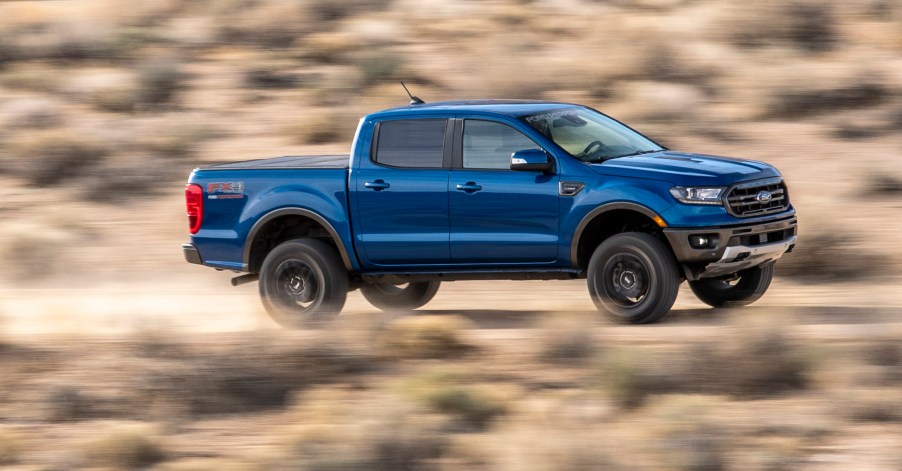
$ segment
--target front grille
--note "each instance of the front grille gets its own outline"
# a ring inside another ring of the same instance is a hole
[[[779,177],[774,179],[761,180],[739,184],[731,188],[727,195],[727,208],[730,214],[739,217],[749,217],[784,211],[789,205],[789,199],[785,184]],[[766,194],[770,194],[770,199],[766,199]]]

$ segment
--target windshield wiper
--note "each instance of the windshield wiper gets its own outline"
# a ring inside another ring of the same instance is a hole
[[[663,150],[646,150],[642,151],[638,151],[630,153],[615,156],[607,158],[603,160],[608,160],[617,158],[647,154],[652,153],[660,152]]]

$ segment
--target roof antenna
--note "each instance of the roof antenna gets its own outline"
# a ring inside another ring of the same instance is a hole
[[[418,97],[412,95],[406,86],[403,81],[399,81],[404,89],[407,93],[411,100],[410,105],[424,104],[425,102],[421,99]]]

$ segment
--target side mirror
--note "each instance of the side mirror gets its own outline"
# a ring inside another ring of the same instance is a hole
[[[544,173],[549,173],[554,171],[554,161],[543,149],[529,149],[514,152],[511,156],[511,161],[510,166],[511,170],[524,171],[540,171]]]

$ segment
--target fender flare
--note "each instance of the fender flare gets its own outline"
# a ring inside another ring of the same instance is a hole
[[[243,255],[243,264],[250,270],[250,253],[252,245],[258,233],[267,223],[276,218],[291,215],[305,217],[313,220],[322,226],[329,234],[332,240],[335,244],[345,267],[349,272],[353,270],[350,257],[338,233],[330,223],[322,216],[317,213],[307,209],[298,207],[288,207],[274,210],[266,214],[255,223],[250,230],[245,240]]]
[[[570,256],[571,264],[575,267],[579,267],[578,253],[579,245],[585,228],[597,217],[608,212],[618,210],[630,210],[644,215],[653,220],[661,217],[650,209],[640,204],[629,202],[613,202],[600,205],[591,211],[582,218],[575,231],[571,245]]]

